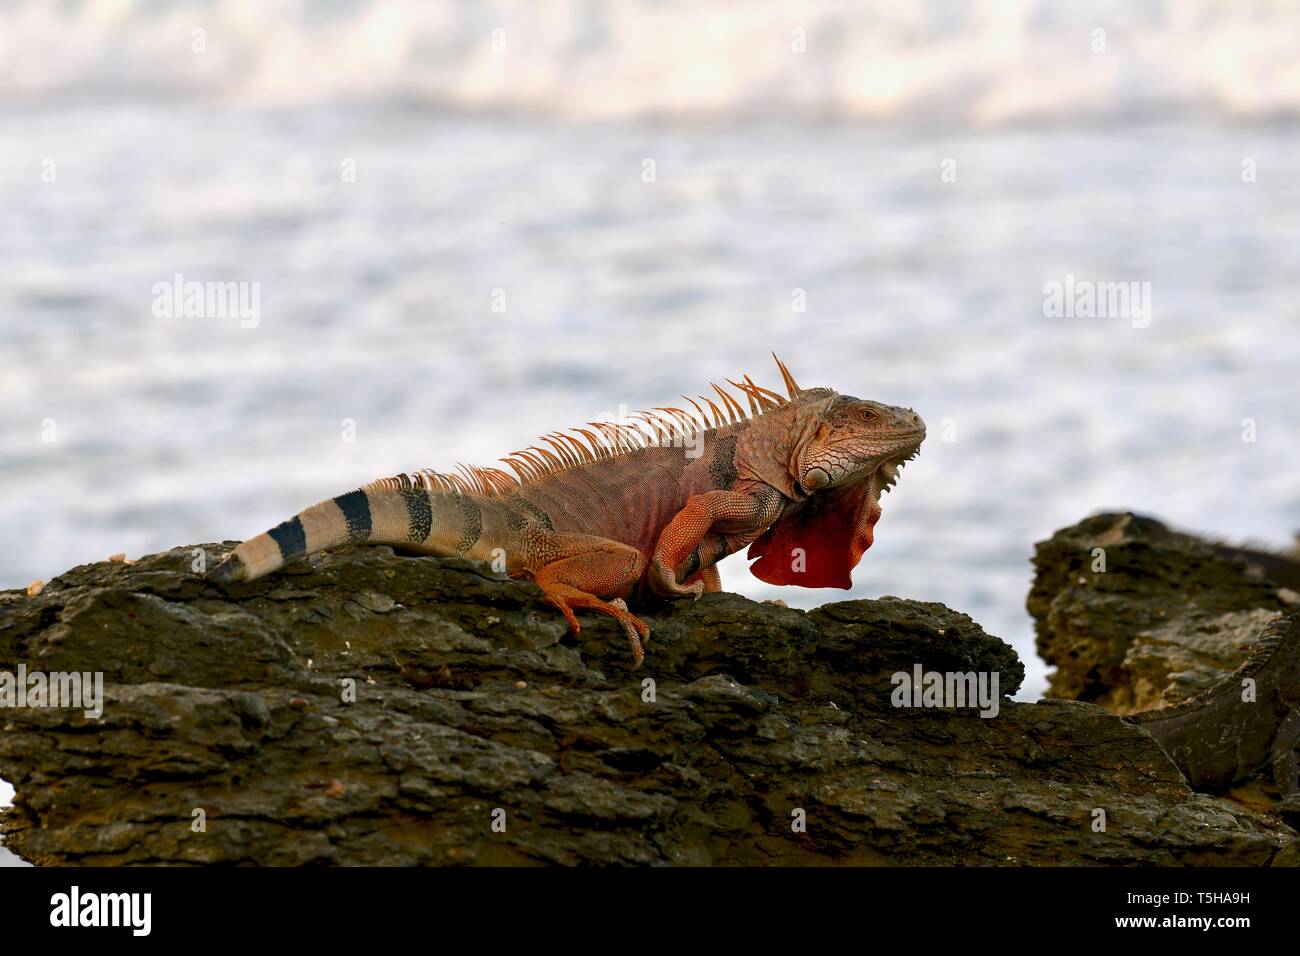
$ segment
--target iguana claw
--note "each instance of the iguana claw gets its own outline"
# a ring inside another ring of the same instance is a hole
[[[688,585],[678,583],[675,572],[666,566],[662,559],[656,556],[652,562],[647,578],[653,591],[663,597],[671,597],[690,596],[697,601],[704,592],[704,582],[696,581]]]

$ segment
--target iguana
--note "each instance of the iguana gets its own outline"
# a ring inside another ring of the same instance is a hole
[[[722,408],[710,398],[688,399],[694,414],[672,406],[639,413],[620,423],[599,422],[542,437],[540,443],[501,459],[515,474],[493,467],[460,467],[454,475],[427,470],[382,479],[318,504],[236,547],[207,577],[218,584],[256,579],[299,557],[351,541],[386,543],[416,553],[500,561],[510,577],[532,579],[578,633],[577,609],[607,613],[623,624],[636,665],[641,663],[648,625],[628,611],[626,601],[650,591],[663,597],[694,596],[722,589],[716,562],[748,545],[754,575],[772,584],[849,588],[851,571],[872,543],[881,495],[896,483],[899,468],[918,453],[926,427],[914,411],[842,395],[828,388],[800,388],[782,362],[776,358],[789,397],[755,384],[749,376],[729,383],[748,398],[748,412],[726,389],[713,385]]]
[[[1127,715],[1122,719],[1142,727],[1159,742],[1194,788],[1218,791],[1247,778],[1269,766],[1276,786],[1281,793],[1284,813],[1300,810],[1295,747],[1300,734],[1300,612],[1290,612],[1266,625],[1245,661],[1238,669],[1201,693],[1176,705]],[[1253,694],[1246,694],[1247,687],[1253,687]]]

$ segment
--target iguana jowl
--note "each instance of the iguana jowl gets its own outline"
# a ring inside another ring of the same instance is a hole
[[[716,562],[748,545],[754,575],[769,583],[849,588],[851,571],[872,542],[881,494],[895,483],[900,465],[917,453],[926,433],[924,423],[913,411],[841,395],[828,388],[800,389],[778,358],[789,398],[755,384],[748,376],[732,384],[748,398],[748,414],[728,391],[713,385],[722,406],[705,397],[692,414],[674,407],[638,413],[634,424],[595,422],[570,434],[557,432],[503,460],[515,472],[463,466],[455,476],[425,470],[383,479],[312,506],[278,526],[239,545],[207,576],[218,584],[258,578],[303,555],[356,540],[388,544],[419,553],[504,561],[509,576],[531,578],[578,632],[574,610],[591,609],[611,615],[624,626],[637,664],[649,629],[624,603],[649,589],[665,598],[721,590]]]

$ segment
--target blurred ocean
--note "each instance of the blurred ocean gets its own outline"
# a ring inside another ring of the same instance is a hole
[[[397,471],[493,461],[547,431],[627,408],[662,405],[744,371],[773,386],[772,348],[803,383],[916,408],[931,435],[892,493],[851,593],[767,588],[735,557],[722,566],[725,587],[802,606],[885,593],[945,602],[1015,644],[1030,673],[1021,697],[1034,700],[1046,685],[1024,608],[1033,542],[1097,509],[1132,508],[1208,533],[1286,545],[1300,522],[1300,305],[1300,60],[1294,53],[1300,8],[1290,3],[656,3],[124,2],[0,4],[0,588],[18,587],[122,550],[132,557],[182,544],[251,536],[316,501]],[[1066,279],[1150,282],[1152,319],[1044,317],[1044,285]],[[258,283],[261,322],[245,329],[238,317],[156,318],[153,287],[180,274],[187,281]]]

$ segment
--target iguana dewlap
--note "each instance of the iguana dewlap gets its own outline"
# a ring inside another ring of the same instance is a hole
[[[925,435],[924,422],[911,410],[845,396],[826,388],[800,389],[778,359],[789,399],[745,380],[731,383],[748,398],[748,413],[727,391],[713,386],[723,408],[706,397],[693,414],[672,407],[637,414],[633,424],[590,423],[590,427],[545,436],[539,444],[502,460],[515,472],[462,466],[455,476],[425,471],[383,479],[312,506],[269,531],[242,543],[207,575],[217,583],[256,579],[298,557],[352,541],[388,544],[419,553],[494,561],[512,577],[532,579],[578,632],[574,610],[593,609],[615,617],[624,626],[637,663],[649,628],[625,607],[647,587],[665,598],[721,590],[716,562],[748,545],[754,575],[769,583],[849,588],[851,571],[872,542],[881,493],[893,485],[901,465],[916,454]]]

